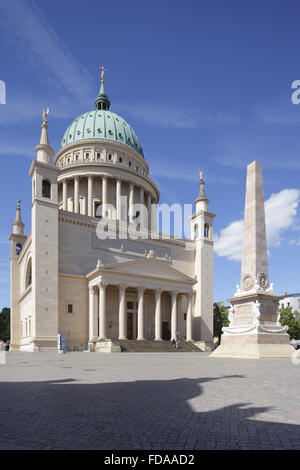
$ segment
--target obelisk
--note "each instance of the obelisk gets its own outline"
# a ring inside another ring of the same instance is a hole
[[[220,346],[212,353],[212,357],[246,357],[250,358],[271,357],[289,357],[294,353],[294,349],[290,344],[286,326],[281,326],[279,322],[279,300],[273,289],[273,284],[269,285],[264,198],[262,168],[262,164],[254,160],[247,168],[246,194],[244,219],[241,281],[233,298],[227,299],[231,304],[229,311],[229,317],[230,323],[229,327],[224,327]]]
[[[247,171],[246,192],[243,239],[242,265],[241,272],[241,281],[240,285],[243,290],[248,290],[252,288],[256,279],[263,284],[263,287],[267,287],[268,277],[268,264],[267,253],[266,232],[265,217],[262,167],[261,163],[255,161],[248,165]]]

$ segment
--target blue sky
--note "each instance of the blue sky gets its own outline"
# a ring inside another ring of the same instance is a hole
[[[30,226],[31,185],[28,173],[36,144],[39,140],[42,107],[50,106],[49,133],[52,146],[56,150],[67,126],[77,115],[94,108],[94,100],[99,88],[99,64],[107,67],[106,90],[112,103],[111,109],[128,120],[140,138],[151,173],[161,189],[161,202],[192,203],[198,192],[198,167],[204,170],[210,210],[216,213],[215,300],[223,300],[233,295],[240,276],[240,257],[241,223],[244,207],[246,165],[255,159],[263,163],[267,220],[270,277],[278,293],[300,291],[300,208],[300,106],[291,103],[292,82],[300,78],[298,46],[300,39],[299,19],[300,7],[298,1],[188,0],[184,2],[175,0],[117,0],[113,2],[68,0],[47,2],[19,0],[0,0],[1,15],[0,46],[0,79],[5,81],[7,89],[7,103],[0,106],[0,143],[1,177],[0,196],[2,212],[0,231],[0,308],[9,305],[9,249],[8,238],[15,213],[16,199],[22,196],[22,216],[28,233]]]

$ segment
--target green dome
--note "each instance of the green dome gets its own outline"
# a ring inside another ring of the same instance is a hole
[[[135,133],[129,124],[124,119],[108,110],[101,109],[103,110],[96,109],[85,113],[75,119],[67,129],[61,141],[60,148],[61,149],[70,144],[84,140],[95,140],[104,139],[108,141],[120,143],[125,145],[133,149],[143,156],[143,151],[140,143]]]

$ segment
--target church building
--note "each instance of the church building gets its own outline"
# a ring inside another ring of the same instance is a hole
[[[11,350],[31,351],[56,350],[58,334],[66,335],[67,345],[72,349],[96,352],[112,352],[126,349],[126,343],[140,345],[140,350],[148,344],[162,345],[179,336],[195,347],[209,352],[213,344],[213,226],[214,214],[208,211],[208,200],[205,193],[203,176],[200,172],[200,188],[191,220],[191,239],[174,237],[157,231],[159,188],[149,174],[149,168],[139,140],[131,126],[121,117],[110,110],[110,102],[104,90],[104,69],[102,68],[100,91],[95,101],[95,109],[76,117],[64,133],[56,156],[48,140],[48,110],[44,111],[40,143],[35,147],[36,157],[31,163],[30,174],[32,185],[31,232],[25,235],[19,199],[10,239],[11,249]],[[135,235],[140,232],[141,236],[130,236],[130,227],[135,228]]]

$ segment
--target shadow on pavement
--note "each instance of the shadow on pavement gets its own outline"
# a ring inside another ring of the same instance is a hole
[[[73,379],[30,382],[0,382],[0,412],[2,427],[0,442],[0,449],[116,449],[165,449],[169,450],[198,449],[239,449],[300,448],[300,427],[295,425],[253,420],[258,414],[268,411],[270,407],[253,407],[248,403],[240,403],[209,411],[195,411],[189,401],[197,398],[201,407],[201,397],[204,383],[218,380],[243,379],[243,376],[227,376],[220,377],[200,378],[191,379],[181,378],[174,380],[143,380],[130,382],[98,383],[83,384]]]

